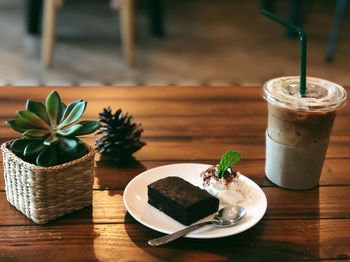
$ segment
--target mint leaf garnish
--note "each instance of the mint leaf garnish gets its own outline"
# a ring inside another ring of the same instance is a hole
[[[221,178],[223,177],[225,171],[232,166],[239,162],[240,158],[240,154],[238,152],[231,150],[230,150],[223,155],[218,166],[218,177]]]

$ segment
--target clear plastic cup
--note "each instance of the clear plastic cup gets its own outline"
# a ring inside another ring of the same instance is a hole
[[[266,164],[265,169],[267,178],[281,187],[293,189],[306,189],[314,187],[318,185],[321,172],[328,145],[330,135],[337,110],[344,106],[347,96],[345,89],[341,86],[329,81],[317,78],[309,77],[307,79],[306,95],[303,98],[300,94],[299,79],[298,75],[273,79],[266,82],[263,88],[263,96],[268,103],[268,127],[266,133]]]

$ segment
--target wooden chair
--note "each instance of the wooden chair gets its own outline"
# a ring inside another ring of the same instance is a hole
[[[52,66],[54,48],[55,42],[57,10],[63,6],[63,0],[45,0],[44,4],[43,25],[41,54],[43,63],[46,68],[48,68]],[[135,60],[134,47],[134,0],[118,0],[118,3],[120,14],[121,37],[123,54],[128,65],[133,65]]]

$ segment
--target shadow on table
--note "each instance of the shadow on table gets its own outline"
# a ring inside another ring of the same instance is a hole
[[[189,239],[183,238],[159,247],[153,247],[148,245],[147,240],[164,235],[148,228],[142,225],[132,218],[130,214],[126,213],[125,218],[125,229],[130,239],[141,249],[149,254],[154,258],[163,260],[167,259],[184,261],[190,259],[221,260],[225,259],[250,261],[267,259],[281,261],[299,259],[306,259],[323,257],[320,251],[320,220],[310,218],[318,218],[320,213],[319,206],[319,188],[307,191],[291,191],[278,188],[272,188],[275,193],[267,194],[268,200],[268,210],[264,217],[257,225],[246,231],[233,236],[216,239]],[[304,201],[299,201],[305,198]]]
[[[123,190],[129,181],[137,175],[141,173],[146,170],[146,167],[140,162],[134,158],[121,162],[117,163],[105,158],[102,158],[96,161],[95,186],[100,189],[104,189],[109,190],[108,195],[112,196],[118,193],[118,192],[114,190]]]
[[[27,227],[27,238],[36,239],[34,235],[39,235],[41,240],[43,241],[43,244],[38,243],[31,246],[30,252],[34,252],[34,256],[46,261],[98,261],[95,253],[94,246],[95,240],[100,236],[100,232],[96,231],[93,222],[93,208],[91,205],[80,210],[73,212],[44,225]]]
[[[164,260],[170,259],[173,261],[189,261],[191,258],[195,261],[209,260],[210,261],[220,261],[232,258],[241,259],[249,257],[249,255],[244,253],[247,252],[247,248],[242,246],[254,244],[257,235],[261,235],[265,225],[259,225],[250,230],[245,233],[239,234],[235,236],[218,239],[191,239],[183,238],[159,247],[153,247],[148,245],[147,240],[164,235],[158,232],[151,230],[135,221],[127,214],[125,217],[130,223],[125,224],[125,229],[130,239],[141,249],[150,255],[155,259]],[[257,250],[251,245],[251,249],[255,251],[258,256],[259,250]]]

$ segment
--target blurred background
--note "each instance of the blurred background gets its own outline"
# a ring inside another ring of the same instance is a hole
[[[190,85],[204,84],[211,85],[260,85],[270,78],[281,76],[299,74],[299,39],[279,25],[260,15],[260,9],[264,7],[303,26],[308,35],[308,75],[327,79],[345,85],[350,85],[350,22],[346,12],[348,8],[346,0],[323,1],[265,0],[97,0],[0,0],[0,85],[93,85],[97,84],[120,85],[161,85],[165,84]]]

